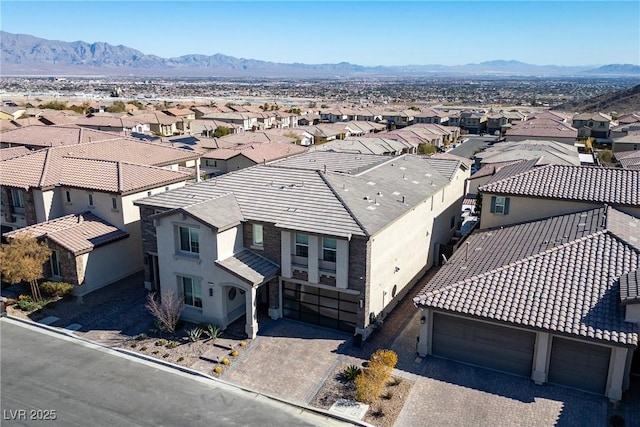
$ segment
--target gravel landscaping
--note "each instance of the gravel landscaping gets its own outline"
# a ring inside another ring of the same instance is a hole
[[[377,401],[371,403],[363,421],[373,425],[382,427],[393,426],[395,421],[400,413],[409,394],[413,385],[411,381],[395,377],[388,382],[382,395]],[[347,399],[355,401],[356,392],[356,388],[353,382],[347,381],[342,378],[342,373],[347,366],[352,363],[339,363],[310,403],[313,406],[325,409],[329,409],[334,403],[340,399]]]

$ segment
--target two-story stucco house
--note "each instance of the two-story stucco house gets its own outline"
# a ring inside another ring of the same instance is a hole
[[[597,113],[584,113],[575,115],[572,120],[572,126],[578,130],[578,137],[584,138],[593,137],[593,138],[606,139],[610,137],[610,127],[612,119],[609,115],[599,112]]]
[[[65,280],[77,286],[73,294],[81,296],[143,269],[141,238],[138,209],[133,205],[133,201],[160,192],[183,186],[191,178],[190,174],[157,167],[116,160],[85,158],[73,155],[72,150],[87,150],[91,143],[74,146],[44,149],[0,162],[0,173],[2,209],[2,226],[5,237],[11,238],[17,235],[28,235],[46,241],[52,252],[51,262],[47,264],[46,275],[56,280]]]
[[[141,211],[147,284],[150,289],[175,291],[187,305],[182,317],[190,321],[216,323],[223,327],[244,316],[247,336],[255,337],[259,327],[258,310],[275,319],[285,317],[354,333],[360,339],[366,339],[379,320],[383,319],[422,274],[437,261],[439,245],[448,243],[456,230],[468,168],[459,161],[406,155],[395,157],[317,151],[292,157],[267,165],[258,165],[183,188],[137,201]]]

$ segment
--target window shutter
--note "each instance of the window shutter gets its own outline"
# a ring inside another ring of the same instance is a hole
[[[504,215],[506,215],[510,212],[509,211],[510,198],[506,197],[505,200],[504,211]]]
[[[495,213],[496,197],[497,196],[492,196],[491,199],[491,204],[490,211],[491,213]]]

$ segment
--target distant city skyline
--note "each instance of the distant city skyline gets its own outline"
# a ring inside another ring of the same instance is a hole
[[[285,1],[281,2],[215,1],[172,2],[168,1],[45,1],[39,2],[2,0],[1,26],[4,31],[63,41],[105,42],[114,45],[122,45],[165,58],[194,54],[210,55],[218,53],[235,57],[285,63],[299,62],[309,64],[348,62],[364,66],[421,65],[429,64],[460,65],[498,59],[519,61],[539,65],[598,65],[616,63],[640,64],[640,1],[494,1],[411,1],[403,2],[381,1]]]

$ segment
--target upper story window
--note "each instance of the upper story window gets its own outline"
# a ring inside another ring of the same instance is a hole
[[[92,206],[93,208],[94,204],[93,194],[88,194],[88,203],[91,208]]]
[[[333,238],[323,237],[322,243],[323,255],[323,261],[336,262],[337,244],[336,239]]]
[[[113,210],[117,210],[118,209],[117,202],[117,198],[113,197],[112,198],[112,208]]]
[[[308,257],[308,235],[304,234],[296,233],[295,236],[295,255],[301,257]]]
[[[180,226],[179,229],[180,251],[189,253],[198,254],[199,252],[199,242],[198,229],[189,227]]]
[[[70,191],[65,191],[66,198],[66,202],[69,203],[71,203],[71,196]]]
[[[507,215],[509,212],[509,201],[510,201],[508,197],[496,196],[492,196],[491,201],[491,208],[490,212],[493,213]]]
[[[18,208],[24,208],[24,191],[21,189],[11,189],[12,201],[12,203],[13,207]]]
[[[252,236],[252,243],[254,246],[258,246],[262,247],[264,245],[263,236],[263,225],[261,224],[253,224]]]

